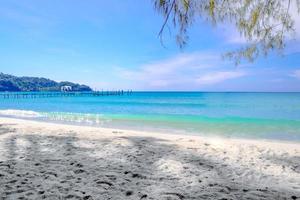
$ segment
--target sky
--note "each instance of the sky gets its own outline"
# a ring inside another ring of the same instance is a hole
[[[175,42],[174,31],[163,33],[164,46],[157,36],[163,22],[163,17],[155,11],[152,0],[9,0],[2,0],[0,10],[0,72],[21,76],[31,76],[44,77],[59,81],[66,80],[88,85],[97,90],[127,89],[149,91],[254,91],[289,92],[300,91],[300,16],[294,12],[296,33],[294,38],[289,39],[283,56],[273,51],[268,57],[259,57],[254,63],[243,63],[237,67],[232,61],[222,59],[222,55],[228,51],[236,49],[244,45],[244,41],[235,31],[233,26],[213,26],[203,21],[197,21],[189,31],[189,43],[183,50],[179,49]]]

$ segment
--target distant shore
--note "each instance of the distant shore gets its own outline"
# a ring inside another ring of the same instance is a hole
[[[0,197],[12,199],[16,199],[20,197],[32,199],[163,199],[282,199],[295,199],[300,198],[300,143],[274,141],[235,139],[165,134],[156,133],[58,124],[8,118],[0,118]]]

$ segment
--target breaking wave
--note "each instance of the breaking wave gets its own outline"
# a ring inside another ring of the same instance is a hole
[[[33,111],[27,110],[18,110],[12,109],[9,109],[5,110],[0,110],[0,115],[9,117],[13,117],[28,118],[39,118],[44,116],[41,113]]]

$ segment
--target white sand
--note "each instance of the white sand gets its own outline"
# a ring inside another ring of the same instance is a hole
[[[0,199],[120,199],[141,199],[145,200],[152,199],[172,200],[181,199],[300,199],[300,143],[275,142],[267,141],[233,139],[209,138],[195,136],[173,135],[76,126],[55,124],[5,118],[0,118]]]

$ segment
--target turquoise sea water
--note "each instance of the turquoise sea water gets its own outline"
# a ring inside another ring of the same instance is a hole
[[[300,93],[219,93],[185,92],[135,92],[131,95],[117,96],[81,97],[59,97],[28,99],[0,99],[0,115],[21,118],[30,118],[40,120],[46,120],[79,124],[86,124],[95,126],[157,131],[172,133],[178,133],[202,135],[213,135],[229,137],[258,138],[283,140],[300,141]]]

